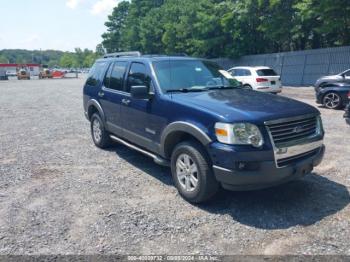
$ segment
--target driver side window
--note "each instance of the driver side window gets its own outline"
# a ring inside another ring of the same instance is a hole
[[[127,83],[127,87],[126,92],[130,93],[130,90],[132,86],[145,86],[150,87],[151,79],[147,73],[147,70],[145,65],[140,63],[132,63],[132,64],[129,71]]]

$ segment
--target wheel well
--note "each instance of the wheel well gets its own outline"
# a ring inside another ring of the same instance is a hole
[[[99,113],[98,109],[93,105],[91,105],[88,109],[88,115],[89,121],[94,113]]]
[[[193,141],[197,143],[202,146],[205,151],[207,151],[206,150],[203,144],[194,136],[188,133],[181,131],[175,131],[168,135],[164,143],[164,150],[165,156],[168,160],[171,156],[172,152],[176,146],[178,144],[184,141]]]

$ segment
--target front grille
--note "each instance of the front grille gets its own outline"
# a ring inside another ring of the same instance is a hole
[[[285,122],[271,123],[266,124],[267,127],[270,133],[274,143],[276,146],[311,137],[317,134],[317,120],[316,116],[309,116],[304,118],[296,120],[286,120]]]
[[[315,155],[319,150],[320,149],[315,149],[317,150],[314,150],[297,155],[290,157],[282,159],[277,160],[277,166],[280,167],[284,167],[292,164],[303,160],[311,157]]]

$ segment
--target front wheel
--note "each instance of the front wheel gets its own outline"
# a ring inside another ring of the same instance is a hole
[[[171,168],[173,180],[181,196],[188,201],[194,203],[201,203],[213,197],[218,190],[219,184],[215,178],[206,153],[200,144],[191,141],[187,141],[181,143],[175,147],[171,157]]]
[[[323,98],[323,104],[326,108],[333,109],[340,109],[342,105],[342,101],[340,95],[335,92],[328,92]]]

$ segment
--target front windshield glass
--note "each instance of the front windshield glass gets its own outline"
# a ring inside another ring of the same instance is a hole
[[[161,88],[164,92],[179,91],[202,91],[214,89],[235,88],[240,86],[239,82],[233,79],[228,79],[221,73],[222,69],[216,64],[212,62],[203,60],[168,60],[164,61],[159,61],[152,63]]]

